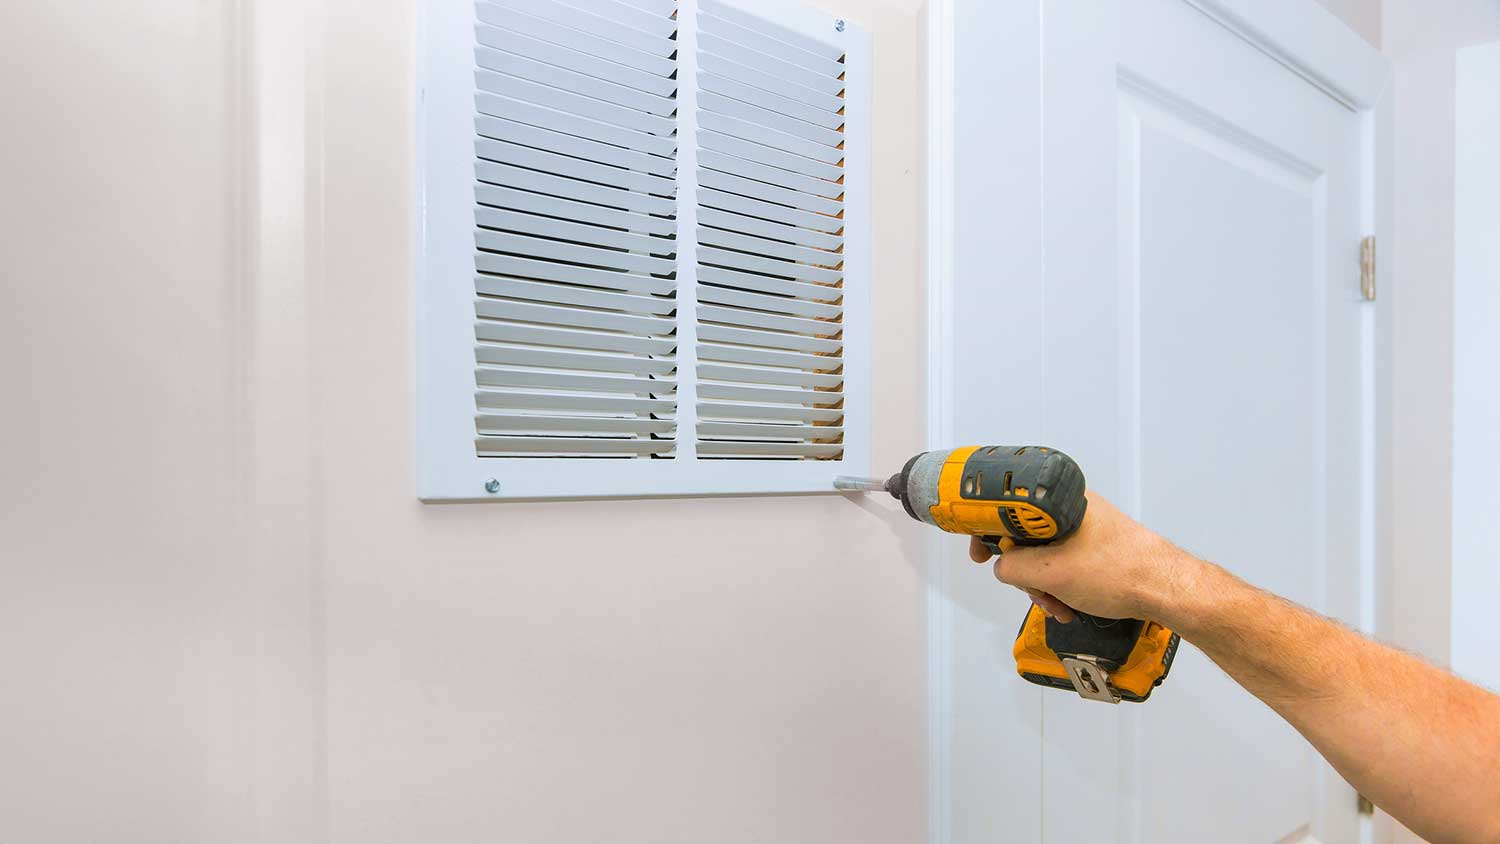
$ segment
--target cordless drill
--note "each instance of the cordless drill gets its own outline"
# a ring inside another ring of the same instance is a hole
[[[1084,474],[1076,462],[1064,453],[1047,447],[973,446],[916,454],[890,479],[839,478],[834,485],[843,490],[885,490],[900,501],[909,516],[949,532],[977,536],[992,553],[1001,554],[1005,547],[1042,545],[1065,540],[1081,526],[1087,509]],[[1136,619],[1105,619],[1078,612],[1073,623],[1063,624],[1033,605],[1028,609],[1013,647],[1018,673],[1028,681],[1048,687],[1075,691],[1087,700],[1144,702],[1168,674],[1179,642],[1179,636],[1156,621]]]

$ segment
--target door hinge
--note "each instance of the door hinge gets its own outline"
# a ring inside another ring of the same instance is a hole
[[[1357,810],[1360,815],[1373,815],[1375,810],[1374,804],[1366,797],[1362,794],[1357,794]]]
[[[1373,235],[1362,238],[1360,249],[1360,282],[1363,299],[1367,301],[1374,301],[1376,297],[1376,240]]]

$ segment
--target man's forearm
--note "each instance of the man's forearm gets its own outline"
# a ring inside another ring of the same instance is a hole
[[[1500,699],[1406,653],[1380,645],[1335,622],[1255,588],[1222,569],[1182,554],[1173,590],[1155,601],[1155,616],[1199,648],[1242,686],[1272,707],[1307,738],[1360,793],[1433,842],[1500,842]]]

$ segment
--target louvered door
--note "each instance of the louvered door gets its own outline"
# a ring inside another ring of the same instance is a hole
[[[419,305],[419,486],[424,500],[829,491],[833,475],[867,471],[869,443],[868,38],[828,14],[773,3],[708,0],[438,0],[427,11],[422,109]]]

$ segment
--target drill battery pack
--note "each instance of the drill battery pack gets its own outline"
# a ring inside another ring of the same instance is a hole
[[[1080,613],[1073,623],[1062,624],[1033,605],[1025,616],[1013,648],[1018,673],[1024,679],[1043,686],[1076,691],[1083,697],[1108,702],[1144,702],[1168,675],[1180,641],[1179,636],[1157,622],[1138,619],[1102,619]]]

